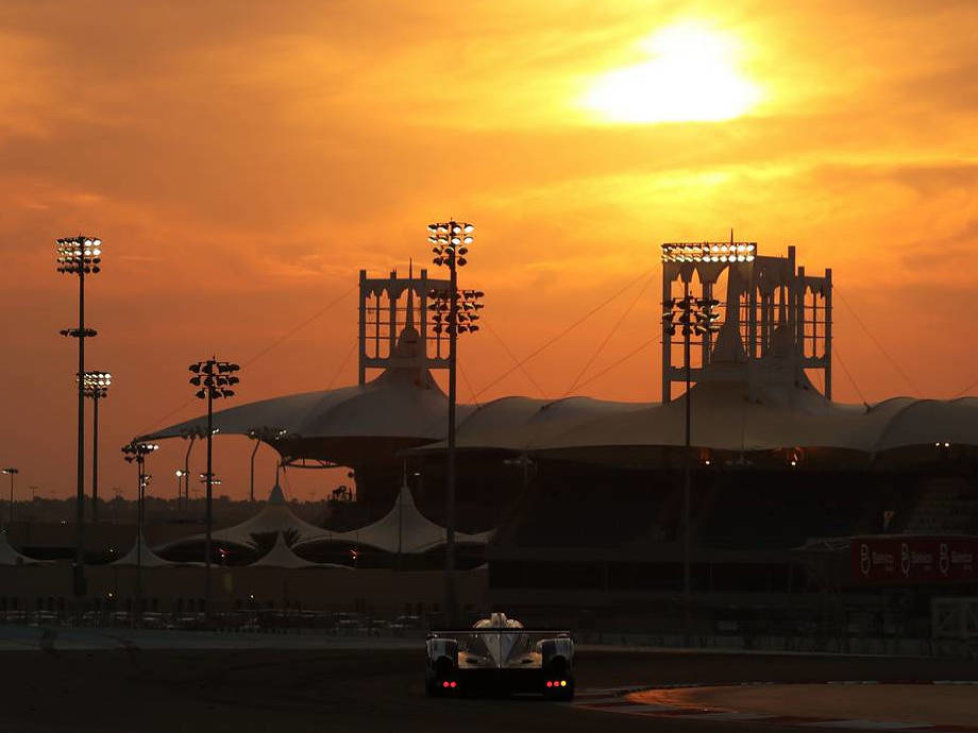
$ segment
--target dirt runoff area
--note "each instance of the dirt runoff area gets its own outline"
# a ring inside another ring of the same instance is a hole
[[[891,684],[775,684],[686,688],[646,691],[629,697],[647,703],[691,707],[720,712],[751,713],[787,717],[880,721],[924,725],[954,725],[978,729],[978,685],[964,684]]]

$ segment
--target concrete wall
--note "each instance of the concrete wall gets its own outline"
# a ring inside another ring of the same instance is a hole
[[[337,611],[358,611],[383,615],[391,615],[406,612],[409,604],[413,614],[421,603],[424,612],[432,613],[444,603],[444,574],[440,571],[396,571],[388,569],[349,570],[326,568],[287,569],[212,566],[211,585],[214,611],[219,611],[255,605]],[[9,610],[15,598],[19,610],[36,610],[40,598],[41,608],[71,608],[71,564],[59,562],[51,565],[0,568],[0,604],[4,599]],[[143,596],[151,609],[166,612],[177,610],[178,599],[183,610],[194,610],[191,601],[196,603],[205,596],[205,571],[203,567],[164,567],[142,569]],[[132,567],[91,566],[86,569],[89,599],[99,599],[104,608],[114,602],[116,608],[125,609],[127,600],[135,596],[137,571]],[[460,604],[476,610],[488,608],[488,573],[477,570],[457,573]]]

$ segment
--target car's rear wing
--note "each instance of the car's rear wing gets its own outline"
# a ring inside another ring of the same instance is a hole
[[[449,638],[456,636],[479,634],[521,634],[546,635],[550,638],[569,637],[573,634],[568,630],[557,629],[523,628],[508,627],[504,628],[487,627],[483,628],[449,629],[434,629],[428,632],[427,638]]]

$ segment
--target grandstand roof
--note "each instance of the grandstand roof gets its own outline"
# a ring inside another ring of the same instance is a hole
[[[365,384],[336,389],[296,394],[241,405],[213,413],[213,426],[218,433],[252,436],[265,441],[285,456],[327,459],[348,465],[365,456],[376,460],[379,453],[378,445],[385,440],[390,444],[389,454],[400,448],[438,440],[446,435],[448,400],[427,369],[414,366],[391,366],[375,379]],[[207,416],[186,421],[140,437],[136,440],[152,440],[206,435]],[[402,353],[411,354],[417,347],[417,332],[405,329],[398,346]],[[459,418],[464,417],[472,409],[459,405]]]
[[[800,447],[848,450],[871,455],[903,447],[939,443],[978,445],[978,399],[970,397],[947,401],[898,397],[872,405],[849,405],[828,401],[810,382],[794,360],[786,329],[775,330],[777,347],[769,357],[747,361],[733,323],[727,323],[719,335],[711,360],[692,390],[691,442],[695,447],[741,452]],[[380,377],[365,385],[282,397],[236,407],[214,414],[214,425],[223,433],[247,434],[265,430],[263,438],[287,457],[312,457],[348,464],[392,458],[401,451],[432,452],[444,451],[447,399],[426,369],[413,366],[390,366]],[[480,406],[459,406],[457,444],[460,449],[554,452],[588,451],[591,456],[607,449],[680,446],[685,444],[685,396],[667,403],[624,403],[577,396],[548,400],[517,396],[501,398]],[[203,417],[143,437],[151,439],[202,434],[207,421]],[[416,353],[418,335],[410,325],[402,332],[398,347],[404,355]]]

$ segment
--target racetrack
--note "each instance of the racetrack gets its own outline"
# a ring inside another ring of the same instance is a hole
[[[143,650],[131,643],[115,651],[60,651],[56,645],[46,651],[10,651],[0,654],[3,673],[0,731],[15,733],[155,732],[204,731],[211,733],[269,730],[293,733],[336,731],[460,732],[581,731],[753,730],[750,722],[723,723],[616,715],[533,699],[427,699],[423,694],[423,644],[419,641],[417,649]],[[919,679],[972,679],[977,675],[974,661],[656,652],[616,652],[583,649],[577,656],[578,689],[662,684],[755,681],[810,682],[844,679],[898,680]],[[768,732],[799,729],[767,724],[756,729]]]

